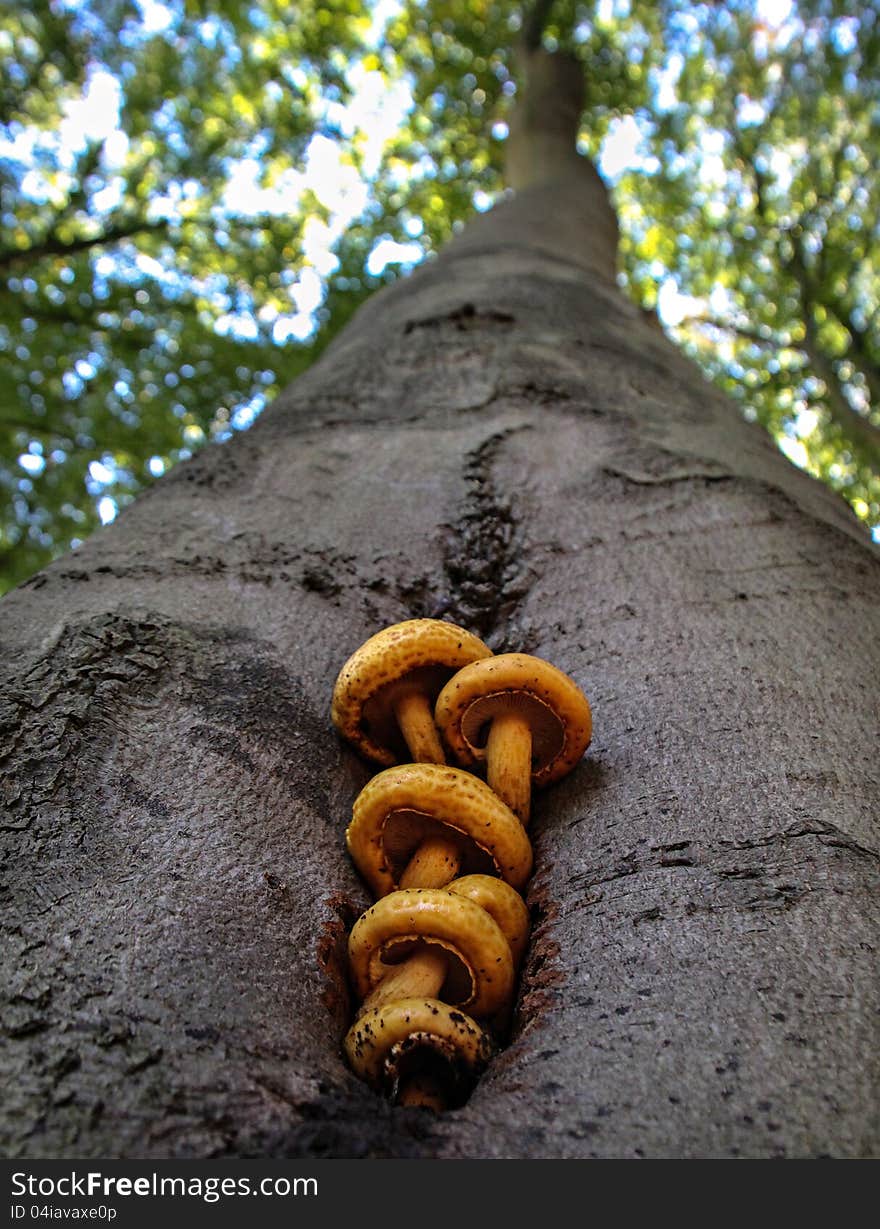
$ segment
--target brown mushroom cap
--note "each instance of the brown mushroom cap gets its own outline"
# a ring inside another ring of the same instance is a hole
[[[487,911],[463,896],[457,896],[444,889],[406,889],[393,892],[381,899],[357,920],[349,937],[349,958],[355,989],[361,999],[365,999],[395,965],[418,951],[422,944],[439,945],[448,957],[449,971],[441,991],[443,998],[467,1008],[473,1015],[488,1016],[500,1009],[512,993],[514,974],[511,950],[503,932]]]
[[[498,924],[509,944],[515,968],[519,964],[528,940],[530,918],[528,909],[520,895],[511,887],[499,879],[480,874],[471,874],[460,877],[449,884],[446,890],[452,893],[464,896],[488,912]]]
[[[444,739],[460,763],[470,765],[485,760],[488,729],[493,718],[500,713],[516,713],[528,722],[532,735],[532,782],[538,786],[547,785],[563,776],[577,764],[590,742],[592,731],[591,711],[587,699],[573,680],[550,663],[530,655],[510,653],[475,662],[461,669],[444,687],[437,699],[435,717]]]
[[[345,1053],[354,1072],[375,1088],[391,1085],[399,1078],[409,1055],[416,1051],[428,1049],[445,1061],[454,1080],[463,1076],[473,1080],[491,1058],[493,1048],[491,1039],[477,1023],[462,1011],[437,999],[407,998],[371,1010],[363,1014],[349,1031],[344,1042]]]
[[[439,620],[413,619],[385,628],[365,642],[342,667],[334,688],[331,710],[332,721],[342,736],[355,745],[362,754],[373,761],[388,766],[409,758],[393,712],[393,705],[405,686],[424,691],[431,704],[449,677],[466,664],[490,656],[492,652],[483,642],[462,628]]]
[[[354,803],[353,817],[345,836],[353,861],[377,897],[381,897],[394,890],[404,869],[422,841],[438,835],[453,836],[460,845],[464,871],[494,872],[518,890],[526,883],[532,867],[532,847],[518,818],[481,780],[462,770],[430,764],[406,764],[380,772],[364,788]]]

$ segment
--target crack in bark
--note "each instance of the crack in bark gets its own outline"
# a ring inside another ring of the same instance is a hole
[[[207,579],[222,577],[268,587],[276,583],[288,584],[333,599],[346,590],[358,590],[363,582],[356,568],[356,556],[329,549],[314,548],[294,549],[287,542],[266,540],[260,535],[242,533],[230,538],[226,555],[197,553],[190,556],[155,557],[150,561],[122,561],[89,568],[53,567],[29,580],[21,587],[40,588],[50,582],[83,584],[104,578],[113,580],[148,579],[159,581],[176,581],[182,576]]]
[[[550,895],[549,880],[550,865],[545,864],[534,876],[528,888],[527,901],[531,920],[529,944],[524,959],[519,988],[519,997],[514,1009],[509,1042],[493,1060],[490,1070],[493,1079],[515,1065],[522,1046],[534,1029],[540,1028],[543,1017],[558,1002],[565,979],[561,961],[561,948],[554,936],[556,924],[560,917],[559,905]]]
[[[445,527],[442,542],[444,572],[449,588],[437,606],[438,612],[475,632],[497,651],[506,648],[507,621],[518,603],[527,592],[534,577],[522,571],[519,561],[523,551],[522,529],[511,502],[502,494],[493,475],[493,468],[505,441],[517,432],[532,429],[527,424],[494,432],[467,456],[464,471],[466,490],[465,504],[461,515],[454,525]]]
[[[651,847],[651,857],[639,856],[636,851],[629,852],[611,868],[595,868],[572,876],[570,883],[585,890],[583,898],[566,910],[568,914],[603,902],[604,894],[592,890],[623,879],[669,869],[683,869],[709,873],[717,883],[742,892],[734,900],[688,901],[684,909],[685,915],[728,908],[761,909],[789,909],[813,891],[825,886],[818,875],[810,871],[811,857],[795,860],[794,870],[804,872],[804,882],[788,882],[785,877],[793,868],[782,864],[743,864],[738,861],[727,867],[716,863],[736,852],[767,850],[810,839],[824,847],[844,850],[848,853],[878,861],[880,854],[855,842],[832,824],[817,821],[811,825],[794,826],[786,831],[771,833],[755,841],[722,842],[716,847],[706,850],[705,858],[682,856],[681,851],[691,846],[691,842],[677,842],[671,845]],[[669,915],[656,906],[632,915],[633,924],[665,918]],[[762,886],[760,894],[753,894],[758,881]]]
[[[604,474],[622,479],[628,483],[639,486],[663,486],[689,482],[722,482],[731,480],[736,476],[726,467],[718,463],[674,452],[664,448],[643,446],[639,448],[629,448],[625,454],[605,462],[601,469]]]
[[[620,468],[623,472],[610,472],[607,464],[604,468],[606,475],[636,486],[674,486],[678,483],[716,485],[717,489],[732,493],[733,499],[750,504],[754,515],[738,515],[713,523],[659,530],[653,529],[633,533],[626,527],[642,519],[657,521],[659,514],[680,506],[677,501],[657,507],[652,506],[627,518],[622,537],[628,542],[651,539],[673,540],[681,537],[726,532],[731,528],[752,530],[764,527],[809,523],[813,535],[824,540],[829,549],[852,551],[853,545],[869,547],[853,563],[851,571],[866,576],[870,568],[880,566],[880,555],[870,551],[870,539],[839,496],[824,486],[813,493],[829,507],[828,513],[817,515],[815,510],[776,483],[734,472],[713,474],[698,472],[677,475],[669,481],[634,481],[626,475],[626,461],[621,461]]]
[[[466,302],[462,306],[442,315],[407,321],[404,327],[404,334],[409,334],[417,328],[433,328],[449,324],[453,324],[459,332],[487,325],[510,325],[515,323],[515,317],[509,313],[491,309],[478,309],[472,302]]]
[[[815,836],[823,845],[841,848],[871,858],[880,860],[880,852],[861,845],[855,841],[840,829],[827,821],[814,821],[814,825],[788,829],[781,833],[772,833],[757,840],[732,843],[733,848],[746,850],[766,847],[774,844],[804,837]],[[823,836],[830,839],[823,840]]]
[[[377,1097],[365,1084],[352,1079],[350,1085],[341,1086],[319,1078],[312,1087],[299,1093],[285,1086],[282,1077],[259,1073],[252,1077],[253,1086],[266,1098],[288,1108],[295,1125],[272,1133],[260,1149],[243,1153],[233,1140],[225,1150],[227,1155],[281,1158],[306,1155],[326,1159],[363,1159],[418,1158],[432,1153],[437,1145],[436,1117],[413,1110],[402,1110]]]

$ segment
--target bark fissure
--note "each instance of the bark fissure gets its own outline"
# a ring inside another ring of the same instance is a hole
[[[719,472],[711,465],[685,465],[659,474],[640,471],[634,467],[629,468],[622,464],[609,464],[603,467],[604,472],[613,477],[618,477],[636,486],[658,486],[675,485],[680,483],[697,482],[701,483],[730,481],[732,475],[726,472]]]
[[[502,491],[493,473],[497,458],[506,441],[517,432],[532,428],[519,426],[508,428],[492,434],[466,457],[463,472],[466,493],[464,505],[457,521],[445,530],[443,540],[443,565],[447,590],[436,607],[444,616],[472,630],[498,651],[522,648],[507,642],[507,623],[535,577],[522,569],[523,531],[512,499]]]
[[[653,848],[649,858],[633,850],[612,868],[597,867],[571,875],[569,882],[577,893],[586,892],[567,907],[567,913],[610,903],[605,893],[591,890],[639,876],[649,878],[636,892],[638,899],[654,889],[662,894],[665,904],[636,912],[631,919],[635,923],[723,910],[788,909],[818,892],[834,892],[845,875],[839,868],[833,851],[840,850],[875,863],[880,860],[880,854],[845,836],[829,823],[794,825],[782,832],[770,833],[756,841],[733,842],[723,841],[713,847],[697,841]],[[768,851],[762,860],[743,864],[736,853]],[[657,871],[688,872],[684,877],[657,878]],[[689,856],[670,856],[670,849],[677,851],[687,847]],[[630,888],[616,898],[621,900],[634,894]],[[759,881],[763,890],[756,896],[753,889]]]
[[[409,320],[404,327],[404,333],[408,334],[417,329],[442,327],[451,324],[459,331],[463,332],[476,328],[483,328],[494,325],[511,325],[515,323],[515,318],[511,313],[489,309],[478,309],[472,302],[466,302],[445,315]]]

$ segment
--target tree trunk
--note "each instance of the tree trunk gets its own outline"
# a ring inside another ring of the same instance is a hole
[[[180,466],[105,530],[4,600],[5,914],[3,1154],[32,1157],[318,1157],[865,1156],[878,1151],[876,1035],[877,555],[838,498],[794,468],[624,298],[614,283],[614,220],[597,175],[567,158],[461,234],[438,259],[370,301],[320,361],[243,435]],[[346,1069],[339,1044],[351,1017],[344,961],[345,934],[367,901],[342,844],[352,801],[371,771],[338,742],[329,721],[330,688],[345,657],[380,626],[417,615],[450,618],[504,649],[538,653],[573,675],[594,703],[595,741],[578,770],[535,800],[532,934],[509,1046],[493,1061],[465,1108],[444,1115],[387,1106]]]

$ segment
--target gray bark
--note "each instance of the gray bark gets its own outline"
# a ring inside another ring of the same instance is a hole
[[[597,177],[582,165],[566,167],[476,221],[440,257],[371,301],[319,362],[241,436],[182,465],[105,530],[3,602],[4,958],[2,1150],[8,1156],[554,1157],[861,1156],[877,1154],[877,554],[839,499],[791,466],[621,295],[613,280],[613,219]],[[535,873],[528,895],[534,923],[509,1046],[493,1062],[464,1108],[441,1116],[386,1106],[346,1069],[339,1045],[352,1014],[345,980],[344,935],[369,900],[347,859],[342,840],[352,801],[371,771],[336,740],[329,719],[330,688],[345,657],[379,626],[420,614],[450,618],[502,647],[543,655],[576,678],[594,703],[595,741],[579,769],[536,800]]]

